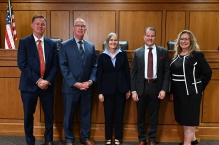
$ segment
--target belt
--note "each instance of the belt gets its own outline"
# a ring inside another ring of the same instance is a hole
[[[154,83],[158,80],[156,79],[146,79],[144,80],[148,83]]]

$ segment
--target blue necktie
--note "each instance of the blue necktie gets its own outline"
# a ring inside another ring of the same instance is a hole
[[[83,42],[81,41],[77,42],[80,44],[79,49],[81,55],[82,61],[84,58],[84,50],[82,46]]]

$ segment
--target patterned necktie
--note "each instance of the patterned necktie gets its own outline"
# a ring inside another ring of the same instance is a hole
[[[83,42],[81,41],[77,42],[80,44],[79,49],[81,55],[82,61],[84,58],[84,50],[82,46]]]
[[[41,43],[41,40],[37,40],[38,44],[38,53],[40,61],[40,77],[43,78],[45,71],[45,65],[43,51]]]
[[[147,48],[149,49],[148,56],[148,63],[147,76],[149,79],[153,78],[153,59],[152,48]]]

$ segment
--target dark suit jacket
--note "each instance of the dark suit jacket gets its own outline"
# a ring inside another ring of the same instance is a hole
[[[144,81],[145,77],[145,46],[141,47],[134,51],[134,56],[132,64],[131,77],[131,90],[133,91],[137,91],[138,96],[139,95],[142,95],[144,90],[144,85],[145,85]],[[170,76],[170,72],[169,67],[170,63],[168,55],[168,51],[166,49],[159,46],[156,46],[157,54],[157,78],[158,88],[155,88],[158,92],[162,90],[166,91],[167,92],[169,88]]]
[[[178,56],[175,58],[174,59],[170,65],[171,74],[171,78],[173,79],[180,80],[182,81],[173,81],[172,79],[171,86],[171,91],[174,95],[177,92],[178,95],[180,91],[180,94],[185,95],[193,95],[195,94],[202,93],[205,89],[207,85],[211,79],[212,73],[212,71],[208,63],[205,58],[203,53],[198,51],[193,51],[191,55],[185,57],[184,63],[183,64],[181,63],[183,58],[179,58]],[[183,70],[182,66],[185,68],[185,69],[184,74],[182,70]],[[184,75],[186,77],[181,77],[180,75]]]
[[[83,40],[84,42],[84,47],[85,51],[84,58],[84,63],[82,60],[78,47],[74,38],[66,41],[62,42],[59,54],[60,66],[61,71],[63,76],[63,84],[62,91],[68,93],[80,93],[80,90],[72,86],[77,82],[84,82],[90,80],[94,82],[96,81],[97,58],[94,45],[90,42]],[[89,92],[92,91],[91,87],[90,89],[86,90]]]
[[[31,91],[31,92],[35,91],[39,88],[36,84],[36,83],[40,77],[40,62],[36,44],[33,35],[31,35],[24,38],[20,39],[17,58],[18,58],[18,66],[21,71],[21,73],[19,89],[23,91]],[[51,84],[48,88],[47,90],[53,90],[54,88],[55,77],[58,71],[58,64],[57,47],[56,43],[48,38],[44,36],[44,47],[45,57],[46,67],[44,77],[43,79],[48,80]]]
[[[121,51],[123,52],[118,53],[116,57],[116,61],[115,66],[114,68],[113,64],[111,60],[111,57],[104,53],[102,53],[100,54],[98,59],[97,74],[98,90],[99,94],[105,94],[110,95],[114,94],[118,91],[120,93],[127,93],[130,89],[130,74],[128,60],[127,55],[125,51]]]

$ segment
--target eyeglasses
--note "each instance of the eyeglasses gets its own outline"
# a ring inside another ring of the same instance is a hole
[[[150,38],[155,38],[155,35],[145,35],[145,37]]]
[[[84,29],[86,26],[87,25],[76,25],[73,27],[80,28]]]
[[[190,38],[180,38],[181,41],[184,41],[182,40],[186,41],[190,40]]]

